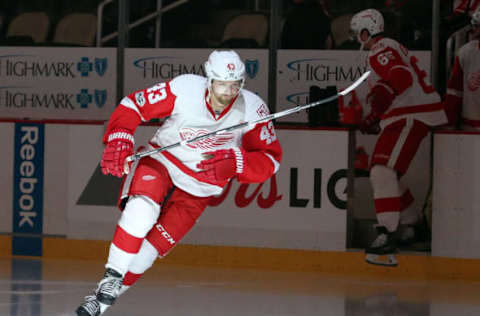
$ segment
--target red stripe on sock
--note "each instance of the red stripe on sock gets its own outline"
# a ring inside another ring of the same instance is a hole
[[[143,274],[136,274],[129,271],[125,274],[123,281],[123,285],[130,286],[134,284]]]
[[[132,253],[133,254],[138,253],[139,250],[141,246],[143,239],[144,238],[139,238],[132,235],[128,233],[124,230],[118,225],[117,225],[113,239],[112,243],[120,249],[128,253]]]
[[[387,198],[383,198],[375,199],[375,203],[376,213],[393,212],[400,212],[404,210],[410,206],[414,202],[414,198],[409,189],[407,189],[402,196],[398,197]]]
[[[396,197],[392,198],[384,198],[374,199],[375,203],[376,213],[391,212],[400,212],[401,206],[402,204],[401,197]]]

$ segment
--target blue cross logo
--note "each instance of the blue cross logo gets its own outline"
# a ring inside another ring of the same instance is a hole
[[[80,62],[77,63],[77,69],[81,74],[82,77],[85,77],[89,75],[89,71],[90,73],[93,69],[93,65],[92,62],[90,62],[88,57],[82,57]]]
[[[76,95],[77,102],[81,105],[81,108],[88,108],[88,104],[92,103],[93,98],[91,94],[88,91],[88,89],[81,89],[81,91],[80,93]]]

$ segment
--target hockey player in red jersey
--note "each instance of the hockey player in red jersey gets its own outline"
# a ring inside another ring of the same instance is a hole
[[[445,105],[450,123],[456,127],[460,122],[462,129],[471,130],[480,130],[480,40],[480,8],[473,13],[471,20],[472,31],[471,34],[473,39],[462,46],[456,56],[447,86],[447,92],[445,98]]]
[[[77,315],[99,315],[112,305],[119,294],[135,282],[153,263],[157,257],[164,257],[185,235],[193,226],[206,207],[211,196],[220,194],[224,186],[233,178],[244,183],[260,183],[271,177],[279,168],[282,152],[271,121],[227,132],[142,158],[131,165],[129,174],[125,177],[119,205],[122,210],[110,248],[105,274],[92,295],[87,296],[77,310]],[[133,154],[135,130],[140,123],[156,118],[168,118],[151,139],[149,143],[150,148],[162,147],[237,124],[258,119],[269,114],[268,108],[259,96],[243,88],[245,77],[245,66],[235,51],[213,51],[203,66],[207,77],[185,74],[166,82],[159,83],[150,88],[137,91],[124,98],[111,116],[103,140],[105,147],[101,161],[102,173],[122,177],[125,159]]]
[[[430,126],[446,124],[446,116],[439,96],[435,89],[426,82],[426,73],[419,68],[418,61],[404,46],[392,39],[383,36],[384,22],[382,14],[374,9],[367,9],[354,15],[351,20],[351,28],[362,48],[369,51],[367,59],[367,67],[373,72],[369,79],[369,92],[367,102],[371,108],[370,113],[361,121],[360,129],[362,133],[379,134],[372,157],[370,175],[378,224],[376,228],[378,236],[366,250],[366,261],[374,264],[397,265],[394,255],[396,250],[400,224],[413,225],[422,217],[419,211],[412,207],[413,197],[409,189],[400,182],[400,177],[407,172],[409,166],[423,139],[428,135]],[[413,233],[412,227],[408,227],[407,233]]]

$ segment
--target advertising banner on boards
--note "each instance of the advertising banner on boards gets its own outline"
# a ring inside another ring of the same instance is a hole
[[[277,61],[277,97],[276,101],[277,111],[284,110],[295,106],[309,103],[309,91],[311,86],[317,86],[323,89],[333,85],[337,90],[341,90],[347,87],[367,70],[366,65],[367,51],[313,50],[279,50]],[[418,67],[429,72],[430,66],[430,51],[416,51],[412,53],[418,58]],[[297,122],[304,123],[308,122],[308,114],[304,111],[278,119],[281,122]],[[366,107],[365,102],[365,98],[368,91],[368,84],[364,83],[357,88],[356,92],[364,108]]]
[[[124,89],[126,95],[137,90],[152,86],[157,83],[167,81],[178,75],[189,73],[205,76],[203,65],[212,51],[211,49],[137,49],[132,48],[126,49],[125,56],[125,71],[126,75]],[[268,102],[268,81],[269,53],[267,49],[237,49],[236,51],[245,63],[246,71],[246,81],[245,88],[257,94],[266,102]]]
[[[0,100],[1,118],[12,118],[81,120],[102,120],[107,119],[115,106],[116,90],[116,48],[93,48],[49,47],[0,47]]]
[[[42,256],[42,250],[43,214],[44,178],[44,124],[17,123],[15,126],[15,155],[14,162],[13,217],[12,230],[13,234],[12,241],[12,254],[17,255]]]

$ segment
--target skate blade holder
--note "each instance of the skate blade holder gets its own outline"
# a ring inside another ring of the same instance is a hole
[[[101,302],[99,302],[100,308],[100,315],[104,313],[107,309],[111,307],[113,305],[108,305]]]
[[[394,254],[387,254],[383,255],[373,254],[366,254],[365,258],[366,262],[374,265],[378,265],[385,266],[394,267],[398,266],[398,262]]]

